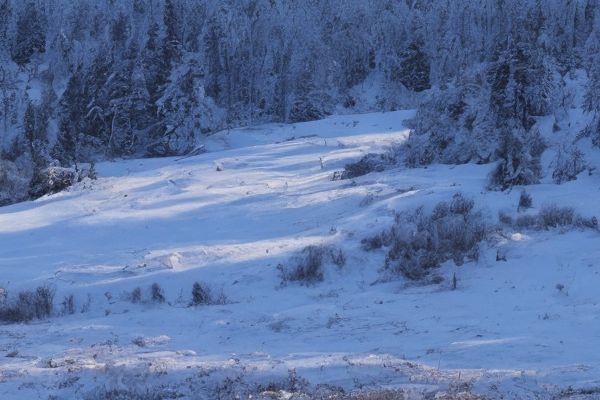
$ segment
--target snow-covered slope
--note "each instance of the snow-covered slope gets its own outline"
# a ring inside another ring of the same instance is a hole
[[[73,293],[77,312],[27,324],[0,325],[0,399],[83,398],[96,394],[97,388],[144,391],[164,385],[191,399],[223,392],[223,380],[269,382],[293,370],[314,385],[326,383],[346,388],[404,387],[419,393],[473,383],[472,390],[495,398],[547,398],[567,387],[600,388],[600,334],[598,294],[600,279],[600,237],[595,230],[505,231],[484,247],[479,261],[458,267],[449,261],[438,272],[447,279],[439,285],[414,285],[401,279],[385,283],[378,282],[385,251],[364,252],[359,241],[392,225],[394,212],[433,205],[459,192],[473,198],[489,223],[496,223],[499,209],[516,215],[519,191],[489,192],[484,189],[491,165],[434,166],[420,169],[393,169],[350,180],[331,181],[332,174],[367,152],[381,152],[408,136],[402,122],[413,112],[400,112],[332,117],[322,121],[291,125],[272,125],[222,132],[208,139],[208,153],[183,159],[148,159],[100,163],[98,181],[83,182],[67,192],[0,209],[0,286],[12,293],[49,283],[56,288],[57,311],[63,298]],[[312,286],[282,285],[276,268],[310,244],[330,244],[340,248],[347,258],[343,268],[327,265],[324,282]],[[534,210],[551,203],[572,207],[585,216],[600,215],[597,176],[584,173],[575,181],[560,185],[545,183],[527,188],[534,199]],[[199,280],[227,298],[226,304],[190,307],[192,283]],[[151,302],[150,285],[156,282],[163,288],[166,303]],[[142,289],[141,302],[133,304],[130,293],[138,286]],[[452,275],[457,274],[457,290],[451,290]],[[499,249],[508,261],[495,261]]]

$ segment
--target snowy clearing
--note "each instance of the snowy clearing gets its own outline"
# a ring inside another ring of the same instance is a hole
[[[489,224],[497,224],[500,209],[516,216],[520,190],[489,192],[484,189],[492,165],[434,166],[414,169],[397,168],[348,180],[331,181],[332,174],[368,152],[379,152],[406,139],[408,131],[402,124],[411,111],[333,117],[320,121],[290,125],[272,125],[221,132],[208,139],[207,153],[183,159],[171,158],[106,162],[98,165],[99,180],[85,181],[66,192],[0,208],[0,286],[12,293],[50,283],[56,288],[55,304],[73,293],[76,313],[23,324],[0,325],[0,399],[84,398],[98,388],[146,390],[161,385],[175,387],[184,398],[210,397],[226,378],[266,383],[287,376],[292,369],[313,387],[321,383],[339,386],[346,390],[400,388],[417,395],[469,384],[474,392],[494,398],[574,398],[578,391],[564,392],[567,387],[591,389],[600,387],[600,336],[598,292],[600,281],[600,236],[596,230],[507,230],[483,245],[479,261],[458,267],[448,261],[436,273],[445,279],[439,284],[418,285],[402,279],[379,283],[386,252],[361,250],[361,240],[392,225],[394,212],[432,206],[460,192],[473,199]],[[600,215],[598,177],[585,173],[578,180],[555,186],[549,179],[527,188],[533,199],[533,213],[546,203],[570,206],[585,216]],[[345,266],[326,265],[324,281],[308,287],[292,283],[282,287],[277,268],[308,245],[326,244],[341,249],[346,258]],[[225,304],[190,306],[192,285],[197,280],[226,297]],[[163,303],[151,302],[150,285],[157,281],[167,300]],[[142,288],[139,303],[130,301],[134,288]],[[457,290],[451,288],[453,274],[457,275]],[[495,261],[500,251],[507,261]]]

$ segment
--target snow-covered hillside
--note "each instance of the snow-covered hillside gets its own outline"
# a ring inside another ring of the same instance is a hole
[[[600,279],[600,235],[595,229],[499,229],[482,246],[479,260],[458,267],[450,260],[435,273],[445,279],[439,284],[416,284],[404,279],[380,280],[385,250],[363,251],[360,240],[392,226],[395,213],[423,206],[428,209],[460,192],[473,199],[490,226],[497,224],[499,210],[516,217],[520,191],[492,192],[485,190],[491,165],[432,166],[412,169],[395,168],[349,180],[331,180],[334,173],[369,152],[383,152],[409,135],[402,122],[414,112],[396,112],[331,117],[325,120],[291,125],[270,125],[221,132],[208,138],[207,153],[192,157],[114,161],[97,165],[99,180],[82,182],[68,191],[0,209],[0,286],[12,294],[49,283],[56,291],[54,316],[24,324],[0,325],[0,399],[120,398],[115,393],[179,394],[185,398],[232,398],[253,385],[285,381],[290,385],[272,388],[315,390],[320,383],[340,387],[347,391],[397,389],[418,397],[425,393],[470,391],[492,398],[574,398],[582,387],[591,396],[600,392],[600,334],[598,294]],[[597,174],[582,173],[577,180],[556,186],[549,177],[527,189],[533,199],[533,214],[545,204],[568,205],[584,216],[600,215]],[[309,245],[329,245],[345,254],[345,265],[326,264],[324,281],[313,285],[282,284],[277,265],[286,263]],[[208,285],[220,304],[191,306],[193,282]],[[151,284],[159,284],[166,302],[152,301]],[[62,316],[60,303],[73,294],[75,313],[69,313],[68,300]],[[102,396],[112,390],[115,397]]]

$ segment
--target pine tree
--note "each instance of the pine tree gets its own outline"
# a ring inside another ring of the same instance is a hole
[[[496,126],[500,128],[509,124],[517,124],[528,130],[534,125],[536,116],[544,115],[550,111],[555,89],[553,79],[554,67],[527,43],[509,43],[508,48],[501,50],[497,59],[489,68],[490,82],[490,109],[496,118]]]
[[[23,125],[24,135],[27,140],[32,163],[32,175],[29,187],[29,194],[33,197],[38,197],[39,185],[44,179],[44,171],[48,166],[49,162],[48,157],[46,129],[44,116],[40,116],[39,109],[30,101],[24,114]]]
[[[2,121],[2,133],[6,136],[8,136],[12,120],[13,119],[11,115],[14,111],[16,105],[15,102],[15,95],[18,89],[16,78],[9,69],[2,66],[0,66],[0,118]]]
[[[540,157],[545,147],[545,145],[538,131],[534,130],[530,132],[525,131],[522,127],[518,126],[504,128],[502,133],[499,146],[497,152],[498,164],[490,176],[490,189],[496,189],[505,190],[517,185],[528,185],[538,183],[541,175],[541,170]]]
[[[163,48],[162,50],[165,61],[170,65],[174,62],[178,61],[180,56],[180,51],[181,45],[178,32],[179,28],[178,24],[179,24],[177,13],[174,5],[173,0],[165,0],[163,19],[163,21],[165,28],[165,36],[163,40]]]
[[[146,148],[146,154],[153,156],[167,156],[184,154],[193,149],[198,138],[203,134],[223,128],[225,116],[223,110],[216,105],[213,99],[207,96],[203,84],[204,73],[198,59],[192,59],[173,73],[173,79],[166,85],[162,96],[158,101],[158,128],[154,129],[154,133],[151,137],[152,141]]]
[[[600,147],[600,56],[595,54],[592,64],[588,73],[588,81],[585,94],[584,93],[583,106],[584,110],[592,114],[593,116],[592,120],[584,130],[583,133],[586,136],[591,136],[593,145]]]
[[[584,96],[583,106],[585,111],[590,112],[600,112],[600,55],[595,55],[591,66],[588,75],[588,81],[586,89]]]
[[[44,53],[46,48],[46,40],[45,36],[46,32],[43,21],[43,17],[37,10],[35,3],[29,2],[25,7],[24,11],[19,16],[17,22],[17,28],[11,53],[13,61],[20,66],[27,65],[34,53]]]
[[[8,40],[9,42],[8,34],[8,30],[9,24],[11,17],[12,11],[9,0],[0,0],[0,58],[3,53],[8,51]]]
[[[169,64],[161,54],[159,40],[159,25],[156,23],[151,24],[147,33],[147,40],[143,52],[142,52],[144,76],[151,106],[155,112],[155,104],[162,94],[161,92],[165,85],[170,72]]]
[[[135,153],[138,140],[132,124],[134,95],[133,92],[133,82],[132,77],[137,51],[136,46],[130,46],[126,53],[121,57],[112,62],[112,68],[113,72],[110,78],[104,84],[101,91],[104,96],[99,99],[99,103],[104,111],[104,115],[103,119],[107,122],[107,154],[112,157],[117,156],[128,156]]]
[[[204,37],[205,55],[208,67],[208,72],[206,88],[206,94],[219,102],[222,90],[221,78],[222,72],[222,67],[220,49],[220,44],[224,35],[219,26],[216,18],[212,18],[208,23],[208,27]]]
[[[129,24],[129,19],[124,13],[120,12],[112,22],[111,27],[111,40],[114,45],[117,49],[121,49],[125,47],[126,42],[128,38]]]
[[[311,62],[306,62],[305,66],[297,82],[295,93],[295,99],[290,110],[289,117],[289,121],[294,123],[299,122],[317,120],[323,118],[326,114],[324,102],[326,94],[322,91],[318,90],[313,80],[314,72],[314,66]]]
[[[23,127],[24,135],[29,145],[30,150],[33,156],[34,151],[33,143],[36,138],[35,131],[35,110],[32,102],[29,101],[24,115],[23,122]]]
[[[53,157],[60,161],[64,165],[68,165],[79,159],[78,148],[78,141],[81,130],[82,123],[81,121],[87,113],[84,102],[85,97],[83,75],[81,68],[73,73],[61,98],[60,103],[60,109],[61,115],[57,140],[52,152]]]
[[[130,114],[133,128],[137,130],[142,130],[151,125],[154,121],[154,115],[152,112],[152,107],[150,95],[147,88],[147,84],[144,73],[142,61],[136,60],[131,75],[131,88],[130,90],[131,106]]]
[[[392,78],[400,82],[406,87],[416,92],[420,92],[431,87],[430,80],[430,64],[426,55],[422,49],[422,44],[416,41],[409,45],[408,49],[404,53],[398,69],[393,71]]]

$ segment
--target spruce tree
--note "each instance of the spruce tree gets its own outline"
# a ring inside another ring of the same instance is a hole
[[[80,67],[78,70],[73,73],[61,98],[59,106],[61,115],[57,140],[52,152],[53,157],[60,161],[64,165],[69,165],[78,159],[77,143],[79,139],[79,135],[82,130],[82,119],[87,115],[86,106],[82,100],[86,99],[84,88],[83,73]]]
[[[583,106],[585,111],[590,112],[600,112],[600,55],[595,55],[588,74],[588,81],[586,89],[584,96]]]
[[[142,58],[144,78],[150,100],[151,107],[155,107],[155,103],[162,96],[161,92],[168,78],[170,72],[169,63],[165,59],[161,53],[161,47],[159,41],[159,33],[160,29],[158,23],[152,23],[149,28],[147,34],[147,40],[144,48],[142,52]]]
[[[163,19],[165,30],[165,36],[163,40],[163,56],[168,64],[170,65],[178,60],[180,56],[180,49],[181,45],[178,32],[179,27],[179,23],[173,0],[165,0]]]
[[[43,15],[37,9],[34,2],[28,2],[23,11],[19,16],[17,22],[17,27],[11,54],[13,61],[20,66],[26,65],[30,60],[34,53],[44,53],[46,48],[46,32],[43,21]]]
[[[4,52],[8,51],[8,28],[12,13],[9,0],[0,0],[0,57]]]
[[[315,67],[313,63],[307,61],[303,70],[298,79],[295,92],[295,99],[290,110],[289,117],[289,121],[294,123],[299,122],[317,120],[322,118],[327,114],[325,104],[325,99],[326,95],[323,91],[319,90],[313,81]]]
[[[416,92],[420,92],[431,87],[430,80],[430,64],[428,59],[422,48],[422,44],[416,41],[411,43],[402,56],[399,68],[394,75],[404,86]]]
[[[219,102],[222,90],[221,80],[222,70],[220,43],[224,35],[219,26],[216,18],[212,18],[208,23],[207,31],[204,37],[205,55],[207,61],[208,73],[206,87],[206,94]]]

